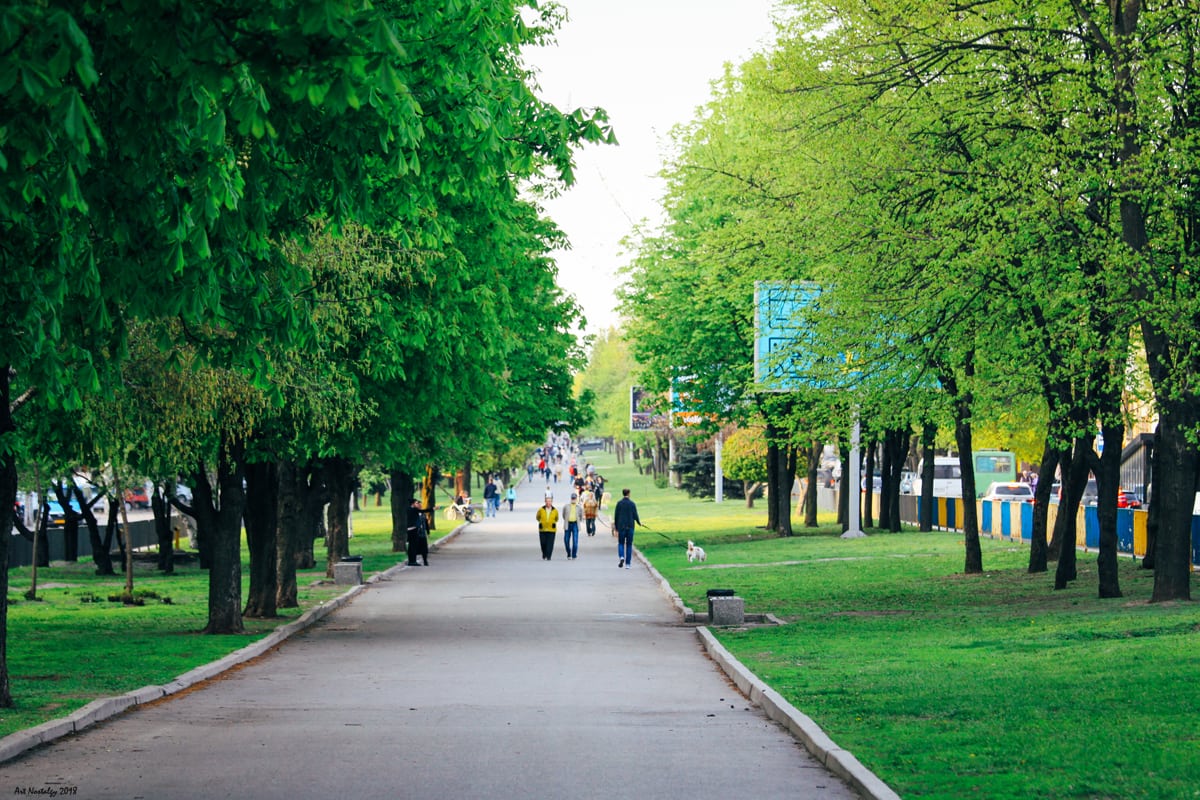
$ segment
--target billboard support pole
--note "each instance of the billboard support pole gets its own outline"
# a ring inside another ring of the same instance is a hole
[[[723,431],[719,430],[716,435],[714,455],[715,485],[715,502],[719,503],[723,502],[723,475],[722,460],[723,438]]]
[[[851,436],[851,448],[849,468],[849,486],[843,490],[850,492],[847,497],[848,529],[842,534],[841,538],[846,539],[866,537],[866,535],[861,529],[861,508],[862,496],[860,488],[860,449],[861,429],[858,409],[855,407],[853,426]]]

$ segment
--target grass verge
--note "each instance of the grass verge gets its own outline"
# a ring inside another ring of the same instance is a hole
[[[756,528],[765,522],[765,508],[749,512],[741,501],[717,505],[653,487],[649,479],[602,456],[596,459],[615,497],[629,484],[648,530],[638,529],[634,542],[691,608],[704,610],[707,588],[735,588],[749,612],[777,614],[785,626],[716,630],[722,644],[905,798],[1179,798],[1200,796],[1200,744],[1195,709],[1200,706],[1199,608],[1193,603],[1149,604],[1153,576],[1126,558],[1120,562],[1123,599],[1098,600],[1095,555],[1080,554],[1078,580],[1065,591],[1053,592],[1051,575],[1028,575],[1026,545],[983,539],[984,575],[963,576],[964,549],[960,533],[872,532],[867,539],[841,540],[834,524],[781,539]],[[707,563],[688,564],[683,546],[690,537],[707,549]]]

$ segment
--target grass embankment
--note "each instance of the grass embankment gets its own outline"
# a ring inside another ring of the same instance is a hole
[[[963,576],[963,547],[960,533],[873,533],[867,539],[841,540],[832,524],[785,539],[764,536],[765,506],[748,512],[741,500],[718,505],[659,490],[631,467],[617,467],[605,456],[596,459],[615,496],[628,484],[649,530],[638,529],[634,542],[693,609],[704,610],[709,588],[735,588],[751,612],[774,613],[788,625],[716,632],[721,641],[737,658],[809,716],[905,798],[1179,798],[1200,796],[1200,741],[1196,711],[1200,706],[1200,610],[1195,603],[1149,604],[1153,577],[1127,558],[1120,562],[1123,599],[1097,600],[1095,555],[1080,554],[1079,578],[1067,591],[1053,592],[1051,576],[1026,574],[1028,548],[1020,543],[983,539],[984,575]],[[688,564],[683,544],[691,537],[707,550],[707,564]]]
[[[208,572],[200,570],[194,558],[177,564],[175,575],[161,575],[150,556],[135,559],[135,595],[142,595],[144,606],[126,606],[107,598],[123,593],[124,575],[96,577],[91,559],[72,564],[59,563],[38,569],[37,601],[23,598],[32,581],[29,567],[10,570],[7,659],[15,708],[0,709],[0,737],[66,715],[95,699],[117,695],[145,686],[165,683],[190,670],[234,652],[295,619],[309,609],[345,591],[324,578],[323,546],[317,541],[318,567],[298,574],[300,609],[281,609],[278,619],[245,619],[245,634],[213,636],[199,634],[207,621]],[[355,514],[351,553],[364,556],[364,575],[380,572],[400,562],[405,555],[391,553],[389,508],[370,498],[367,506]],[[439,515],[435,539],[454,528]],[[248,585],[248,570],[243,562],[243,599]]]

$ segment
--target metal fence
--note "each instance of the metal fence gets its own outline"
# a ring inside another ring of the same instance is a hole
[[[29,566],[33,563],[33,543],[15,532],[10,534],[8,567]],[[131,538],[136,549],[157,544],[153,520],[141,520],[129,523]],[[47,533],[50,561],[64,560],[66,545],[65,531],[60,528],[52,528]],[[77,532],[79,540],[78,552],[79,560],[89,560],[93,553],[91,542],[86,526],[80,525]],[[114,554],[117,546],[114,538]]]

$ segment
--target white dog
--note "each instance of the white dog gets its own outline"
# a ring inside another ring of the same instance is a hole
[[[689,562],[693,562],[697,561],[702,562],[706,561],[706,551],[701,547],[696,545],[693,541],[689,540],[687,543],[687,557]]]

